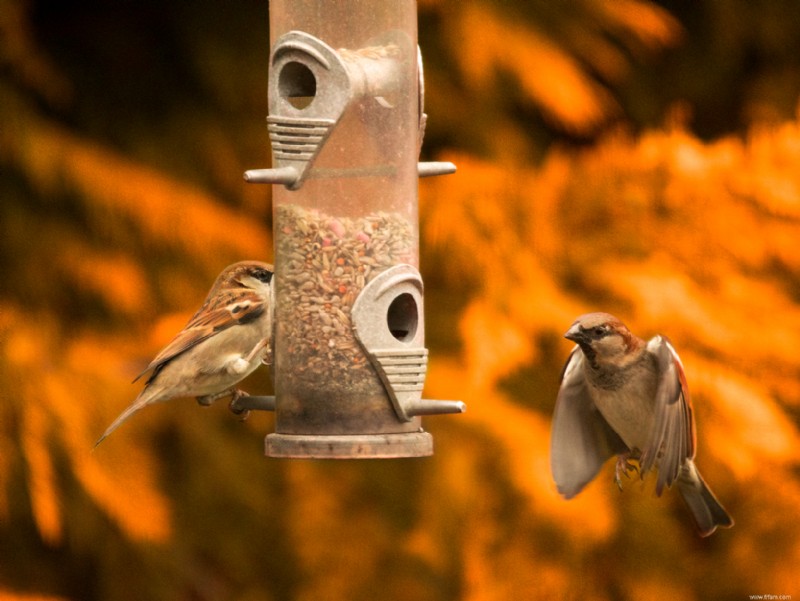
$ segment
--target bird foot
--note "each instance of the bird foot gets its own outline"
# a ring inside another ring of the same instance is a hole
[[[235,388],[230,388],[223,391],[203,396],[196,397],[198,404],[205,407],[210,406],[217,400],[226,396],[233,396],[242,391],[239,391]]]
[[[267,347],[270,338],[266,338],[259,341],[245,358],[248,364],[254,359],[257,354]]]
[[[231,399],[229,406],[230,411],[239,417],[241,421],[246,421],[250,414],[250,410],[242,407],[237,403],[241,398],[250,396],[249,394],[242,390],[236,389],[231,392]]]
[[[614,480],[620,491],[623,490],[621,475],[623,475],[630,480],[629,471],[638,472],[638,467],[629,461],[629,454],[622,454],[617,457]]]
[[[216,400],[229,393],[229,391],[225,391],[222,393],[216,393],[208,395],[196,397],[196,400],[199,405],[206,407],[211,406]]]

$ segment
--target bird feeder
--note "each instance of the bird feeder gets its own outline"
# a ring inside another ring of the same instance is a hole
[[[273,365],[275,432],[266,437],[266,455],[276,457],[323,457],[334,458],[427,456],[433,453],[432,437],[422,429],[420,415],[464,412],[464,403],[421,399],[429,354],[424,345],[423,283],[419,273],[418,177],[454,172],[452,163],[417,163],[424,129],[422,65],[417,46],[415,2],[376,0],[270,0],[271,40],[268,131],[272,147],[273,167],[245,172],[247,182],[273,184],[273,221],[275,248]]]

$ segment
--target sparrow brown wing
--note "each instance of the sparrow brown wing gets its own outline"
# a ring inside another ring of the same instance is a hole
[[[142,373],[138,375],[134,382],[152,369],[152,373],[147,382],[148,385],[156,378],[159,372],[166,364],[177,356],[229,327],[246,324],[262,315],[266,308],[264,299],[254,291],[248,288],[233,288],[214,294],[214,289],[202,307],[166,347],[161,350]]]
[[[587,483],[593,479],[605,461],[614,455],[627,451],[627,447],[601,415],[590,398],[583,369],[584,355],[576,345],[566,362],[555,407],[551,430],[551,470],[559,493],[568,499],[579,493]]]
[[[681,467],[686,459],[693,459],[695,452],[695,441],[694,422],[689,391],[682,364],[675,350],[665,337],[657,336],[648,342],[647,350],[655,356],[658,370],[658,383],[655,402],[655,422],[646,448],[642,450],[640,462],[643,475],[658,462],[658,477],[656,485],[656,494],[660,496],[665,486],[669,487],[678,478]]]

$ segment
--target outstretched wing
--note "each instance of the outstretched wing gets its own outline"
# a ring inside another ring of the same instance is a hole
[[[230,327],[245,324],[259,317],[266,309],[266,300],[250,288],[233,288],[215,295],[210,294],[201,308],[167,346],[158,353],[148,366],[134,381],[139,380],[147,371],[153,370],[146,384],[151,383],[166,364],[177,356],[205,340]]]
[[[660,496],[665,486],[669,487],[677,479],[681,467],[686,459],[693,459],[695,452],[695,439],[694,422],[689,391],[682,364],[675,350],[665,337],[657,336],[648,341],[647,350],[655,356],[658,370],[658,381],[655,403],[655,419],[653,429],[640,459],[642,473],[645,473],[658,462],[658,477],[656,485],[656,494]]]
[[[615,455],[626,451],[627,447],[600,414],[590,397],[583,371],[584,355],[576,345],[566,363],[554,412],[551,431],[551,470],[558,490],[567,500],[579,493],[588,482],[592,480],[606,460]]]

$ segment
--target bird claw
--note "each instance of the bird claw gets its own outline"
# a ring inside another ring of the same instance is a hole
[[[250,410],[239,406],[238,402],[241,398],[249,396],[247,392],[237,389],[231,393],[231,400],[229,404],[229,410],[240,418],[240,421],[246,421],[250,414]]]
[[[630,480],[629,471],[638,472],[638,469],[636,465],[629,462],[629,455],[625,454],[623,455],[619,455],[616,462],[614,481],[621,492],[623,489],[621,476],[623,475]]]

